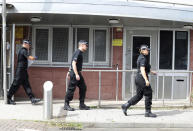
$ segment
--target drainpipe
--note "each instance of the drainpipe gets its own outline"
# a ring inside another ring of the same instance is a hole
[[[3,50],[3,81],[4,97],[4,104],[7,104],[7,77],[6,72],[7,74],[6,67],[7,69],[6,64],[6,0],[2,0],[2,34]]]

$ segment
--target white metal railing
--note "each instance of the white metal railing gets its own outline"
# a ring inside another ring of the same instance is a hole
[[[134,72],[136,72],[136,70],[119,70],[117,65],[117,70],[83,70],[83,72],[98,72],[99,79],[98,96],[98,107],[102,106],[101,105],[101,73],[104,72],[116,72],[116,101],[118,100],[119,88],[118,80],[119,76],[119,72],[123,73],[124,72],[128,72],[132,73],[131,81],[132,93],[132,97],[134,93],[134,85],[133,80],[134,76]],[[157,71],[157,77],[160,76],[159,73],[162,73],[163,80],[162,95],[163,106],[164,106],[165,96],[165,78],[167,75],[165,74],[170,73],[176,74],[181,73],[187,73],[189,76],[189,89],[188,87],[189,91],[189,103],[191,107],[192,101],[191,97],[192,91],[192,75],[193,71],[182,71],[178,72],[174,71],[167,72],[169,71]],[[68,85],[68,75],[66,75],[66,85]]]

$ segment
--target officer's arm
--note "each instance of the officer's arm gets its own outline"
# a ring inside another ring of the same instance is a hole
[[[145,67],[141,66],[140,69],[143,77],[145,81],[149,81],[148,80],[145,70]]]
[[[73,70],[76,76],[77,75],[78,75],[77,67],[76,64],[77,62],[73,60],[72,63]]]
[[[29,53],[25,50],[23,50],[22,53],[27,59],[31,60],[35,60],[35,57],[29,55]]]
[[[156,71],[151,71],[153,70],[149,71],[154,75],[158,74],[157,73]]]

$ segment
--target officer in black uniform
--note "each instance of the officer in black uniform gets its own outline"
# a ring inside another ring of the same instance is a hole
[[[146,112],[145,113],[145,117],[156,117],[156,114],[154,114],[151,112],[152,98],[152,90],[151,86],[149,82],[148,75],[151,71],[152,74],[156,74],[156,72],[150,70],[151,68],[151,64],[150,66],[148,58],[149,53],[149,49],[147,45],[141,45],[140,50],[140,54],[137,60],[137,74],[135,80],[136,87],[137,93],[136,95],[131,98],[128,102],[122,105],[122,109],[124,114],[127,116],[127,110],[131,105],[135,105],[136,104],[145,96],[145,108]]]
[[[82,53],[86,51],[88,47],[88,43],[84,40],[80,40],[79,43],[79,47],[75,52],[73,55],[71,63],[70,72],[69,70],[70,79],[67,92],[65,98],[64,110],[73,111],[76,109],[70,107],[69,103],[73,98],[74,92],[77,85],[79,88],[79,98],[80,102],[79,109],[84,110],[88,110],[91,108],[87,106],[86,106],[84,102],[86,94],[86,90],[87,88],[83,77],[81,73],[83,61],[83,57]]]
[[[8,100],[7,104],[11,104],[15,105],[16,104],[14,100],[11,99],[12,97],[19,88],[21,84],[23,87],[26,93],[30,99],[32,104],[35,104],[41,100],[36,98],[35,98],[32,92],[32,91],[28,78],[28,74],[27,70],[28,66],[28,59],[31,60],[35,60],[35,58],[34,57],[29,55],[30,44],[32,44],[27,40],[23,40],[22,48],[19,50],[17,64],[15,77],[13,82],[10,88],[7,96]]]

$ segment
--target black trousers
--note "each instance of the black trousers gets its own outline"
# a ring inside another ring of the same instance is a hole
[[[143,97],[144,95],[145,97],[145,109],[147,110],[151,110],[152,100],[152,90],[151,86],[146,86],[145,80],[144,79],[141,74],[137,74],[136,79],[135,77],[136,91],[136,95],[131,98],[128,102],[129,103],[132,105],[134,105],[138,103]]]
[[[78,81],[77,82],[76,77],[73,71],[71,71],[70,74],[70,79],[67,91],[65,98],[65,102],[68,102],[72,100],[73,98],[76,87],[80,88],[79,89],[79,98],[80,102],[83,102],[83,104],[85,99],[86,93],[87,88],[83,77],[81,73],[82,72],[79,72],[80,80]]]
[[[11,97],[15,94],[18,89],[19,89],[20,85],[22,85],[26,93],[31,100],[34,96],[32,92],[32,91],[28,78],[28,74],[27,69],[21,68],[17,68],[16,71],[15,77],[13,82],[9,90],[7,97],[10,99],[11,99]]]

